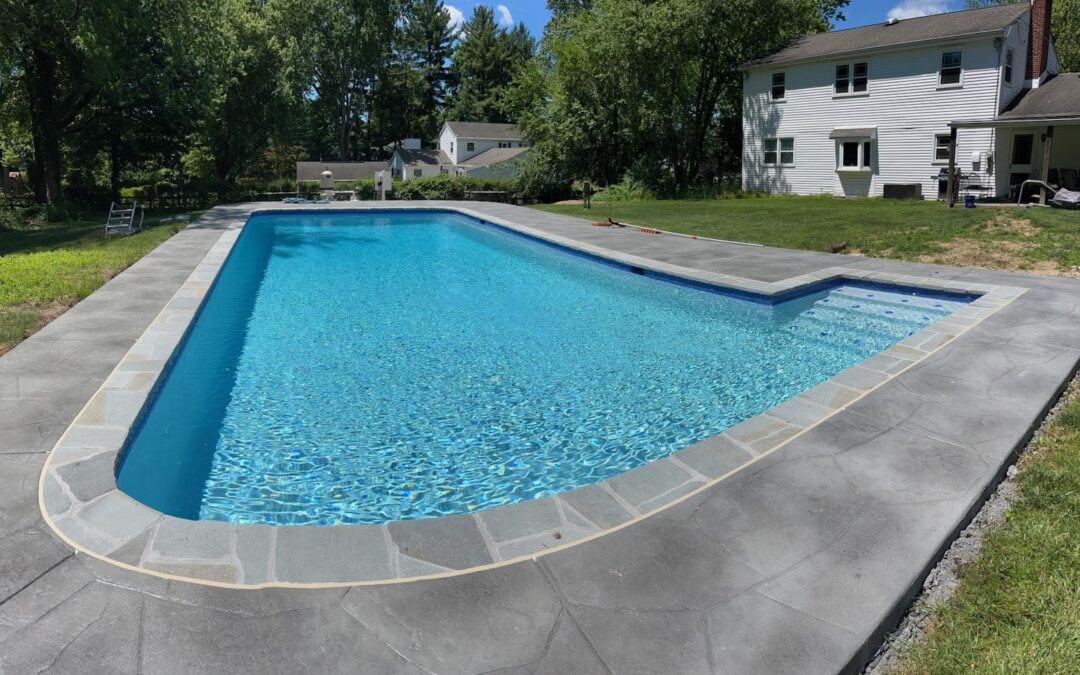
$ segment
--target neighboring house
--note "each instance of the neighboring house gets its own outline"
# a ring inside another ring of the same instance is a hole
[[[442,174],[475,176],[482,178],[508,178],[516,175],[517,163],[528,151],[528,147],[516,125],[506,124],[459,122],[446,122],[441,132],[435,149],[420,149],[419,141],[413,138],[405,142],[406,146],[396,151],[391,160],[391,169],[397,178],[409,178]]]
[[[333,180],[335,184],[344,187],[361,178],[373,178],[377,172],[386,170],[390,167],[387,162],[296,162],[296,179],[298,183],[309,181],[321,182],[322,172],[329,171],[333,174]]]
[[[903,20],[805,37],[744,66],[743,156],[742,185],[747,189],[805,194],[826,193],[847,196],[881,196],[888,186],[919,186],[923,198],[945,197],[937,175],[951,163],[966,177],[960,185],[977,194],[1005,195],[1029,176],[1068,182],[1080,165],[1080,74],[1061,74],[1050,33],[1051,0],[1033,1]]]
[[[407,179],[416,177],[433,176],[451,172],[453,166],[449,158],[438,149],[423,149],[419,147],[419,140],[411,139],[406,142],[408,147],[403,147],[396,150],[390,161],[390,168],[394,177]]]

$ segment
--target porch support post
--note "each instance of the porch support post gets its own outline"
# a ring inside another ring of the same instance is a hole
[[[947,202],[950,209],[955,205],[956,179],[955,175],[956,157],[957,135],[958,129],[952,126],[950,130],[949,155],[947,189]]]
[[[1040,174],[1040,180],[1044,183],[1048,183],[1051,158],[1051,151],[1054,132],[1054,126],[1046,126],[1043,159]],[[1040,199],[1039,204],[1046,205],[1047,192],[1045,186],[1040,186]]]

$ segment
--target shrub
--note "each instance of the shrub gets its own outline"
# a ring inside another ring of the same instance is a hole
[[[465,176],[452,176],[445,174],[437,176],[413,178],[396,183],[390,195],[392,199],[403,200],[464,200],[469,191],[501,191],[507,193],[508,199],[517,195],[514,179],[488,179]]]
[[[350,188],[355,191],[358,200],[371,200],[375,199],[375,178],[360,178],[353,182]]]
[[[627,177],[619,183],[611,185],[601,190],[594,195],[593,199],[597,201],[617,202],[628,201],[638,201],[656,199],[655,195],[643,184],[631,178]]]

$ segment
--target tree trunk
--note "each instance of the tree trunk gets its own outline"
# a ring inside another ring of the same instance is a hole
[[[110,144],[110,187],[112,200],[119,203],[120,199],[120,178],[121,170],[120,147],[120,140],[118,135],[114,134],[111,139]]]
[[[58,123],[55,104],[56,90],[56,60],[51,54],[41,48],[33,48],[31,54],[31,60],[27,69],[28,93],[29,97],[35,168],[33,179],[35,198],[39,203],[55,202],[61,198],[60,178],[62,173]]]

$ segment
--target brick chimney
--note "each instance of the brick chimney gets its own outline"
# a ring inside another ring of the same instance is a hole
[[[1052,9],[1052,0],[1031,0],[1031,12],[1029,48],[1026,79],[1032,81],[1034,86],[1038,86],[1039,79],[1047,69],[1049,58],[1049,48],[1051,36],[1050,28]]]

